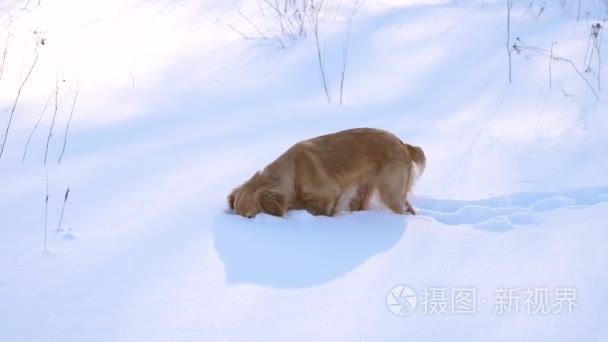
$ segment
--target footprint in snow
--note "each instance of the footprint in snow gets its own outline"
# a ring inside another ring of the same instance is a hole
[[[477,200],[461,200],[439,199],[424,197],[418,197],[414,198],[414,204],[418,211],[419,215],[431,217],[439,222],[450,225],[468,224],[480,229],[499,232],[513,229],[519,226],[538,223],[540,220],[537,214],[545,211],[563,208],[572,208],[588,206],[608,201],[608,186],[596,186],[558,192],[524,192],[508,195],[498,196]]]

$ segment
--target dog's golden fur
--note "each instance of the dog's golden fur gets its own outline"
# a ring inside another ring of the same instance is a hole
[[[407,195],[411,190],[416,177],[423,172],[426,162],[423,150],[419,147],[407,144],[391,133],[383,130],[367,128],[357,128],[321,136],[300,142],[296,144],[246,182],[232,191],[228,198],[229,207],[237,214],[247,217],[252,217],[262,212],[281,217],[290,209],[304,209],[315,215],[336,215],[346,203],[350,211],[367,210],[373,192],[377,190],[381,201],[395,213],[403,214],[408,213],[415,214],[415,210],[407,199]]]

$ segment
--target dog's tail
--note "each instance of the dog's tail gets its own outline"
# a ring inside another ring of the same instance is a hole
[[[412,161],[417,169],[417,173],[414,174],[418,177],[422,175],[426,166],[426,158],[424,152],[420,147],[411,145],[404,143],[404,145],[408,152]]]

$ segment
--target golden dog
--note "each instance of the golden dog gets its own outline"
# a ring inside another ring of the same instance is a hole
[[[416,178],[424,171],[426,160],[423,150],[419,147],[407,144],[391,133],[383,130],[368,128],[355,128],[306,140],[296,144],[246,182],[232,191],[228,198],[229,207],[237,214],[250,218],[262,212],[281,217],[290,209],[304,209],[314,215],[335,216],[345,207],[351,211],[367,210],[373,192],[377,190],[380,200],[395,213],[403,214],[408,213],[415,214],[415,210],[407,198]]]

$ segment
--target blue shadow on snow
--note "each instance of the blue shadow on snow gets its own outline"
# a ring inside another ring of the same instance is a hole
[[[406,217],[389,213],[372,211],[348,213],[332,218],[319,216],[315,217],[303,211],[291,211],[283,219],[262,214],[251,220],[239,216],[226,213],[217,218],[213,227],[216,251],[225,265],[226,279],[229,284],[247,283],[278,288],[300,288],[321,285],[352,271],[374,255],[387,251],[401,239],[406,227]]]

